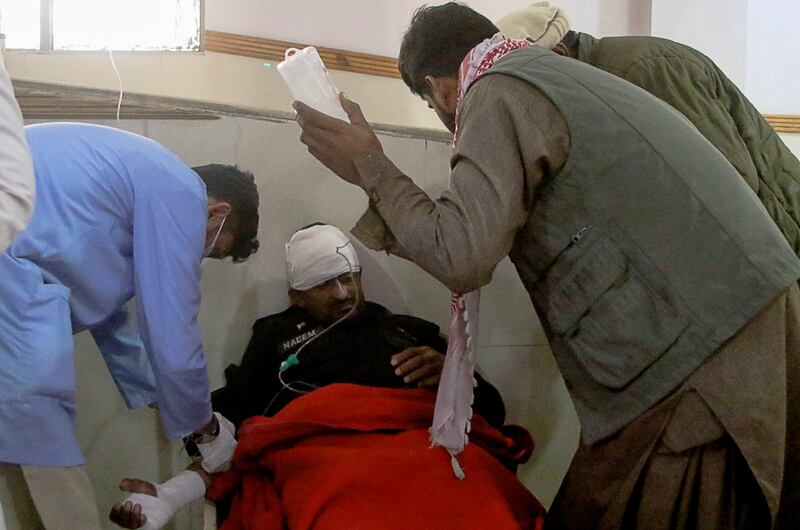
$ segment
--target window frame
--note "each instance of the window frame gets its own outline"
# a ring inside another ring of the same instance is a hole
[[[66,50],[54,49],[53,22],[53,4],[54,0],[40,0],[40,33],[39,48],[31,51],[37,52],[56,53],[86,53],[103,52],[108,51],[103,49],[87,50]],[[133,53],[193,53],[204,52],[205,48],[205,0],[199,0],[199,8],[200,12],[199,21],[199,48],[196,50],[133,50],[129,49],[117,50],[113,52]],[[12,49],[24,51],[29,50],[24,48],[12,48]]]

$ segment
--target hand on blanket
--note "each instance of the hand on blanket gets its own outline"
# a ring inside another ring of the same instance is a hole
[[[415,384],[420,387],[433,387],[437,386],[440,380],[445,357],[444,355],[431,348],[426,346],[420,347],[411,347],[393,356],[390,363],[396,368],[395,372],[398,376],[403,377],[404,382],[408,384]]]

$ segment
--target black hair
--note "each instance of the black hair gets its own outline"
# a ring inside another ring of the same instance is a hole
[[[236,262],[244,261],[259,249],[259,243],[257,237],[259,218],[258,210],[259,206],[259,198],[254,176],[251,172],[241,170],[236,166],[220,164],[208,164],[192,168],[205,183],[208,195],[220,201],[228,202],[231,206],[231,221],[235,221],[235,235],[234,244],[228,255]]]
[[[499,31],[493,22],[465,5],[455,2],[450,2],[437,6],[423,6],[416,10],[402,40],[398,62],[398,66],[403,80],[413,93],[424,96],[430,91],[425,81],[425,76],[447,77],[456,76],[464,58],[470,50]]]

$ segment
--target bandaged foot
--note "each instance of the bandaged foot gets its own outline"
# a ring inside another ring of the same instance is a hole
[[[130,520],[130,512],[134,512],[136,504],[141,507],[141,513],[146,519],[144,526],[138,527],[144,530],[157,530],[161,528],[179,511],[191,502],[204,497],[206,490],[206,485],[203,479],[198,473],[186,470],[162,484],[155,484],[156,496],[149,495],[144,493],[132,493],[112,511],[112,518],[115,522],[128,528],[136,528],[127,524],[123,525],[120,519]],[[124,509],[127,513],[122,513]]]
[[[202,457],[201,465],[204,470],[209,473],[216,473],[230,469],[231,460],[236,447],[235,432],[235,428],[232,423],[219,413],[215,412],[220,427],[218,435],[211,441],[204,443],[198,443],[197,445]]]

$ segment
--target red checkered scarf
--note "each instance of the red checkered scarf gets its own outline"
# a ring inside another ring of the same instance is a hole
[[[470,51],[461,63],[458,74],[458,84],[455,121],[454,144],[458,142],[458,124],[463,98],[472,83],[494,65],[496,61],[515,50],[533,45],[530,41],[526,40],[507,39],[498,34],[491,39],[487,39]]]
[[[454,474],[462,480],[465,476],[456,458],[468,441],[472,411],[475,362],[480,300],[480,289],[464,294],[453,294],[451,305],[452,318],[448,335],[448,347],[437,395],[433,423],[430,429],[432,446],[441,446],[449,453]],[[456,129],[454,135],[454,145],[458,136],[458,119],[464,95],[474,80],[491,68],[498,59],[515,50],[531,45],[530,41],[505,39],[500,34],[474,47],[463,61],[459,70],[459,77],[456,112]]]

